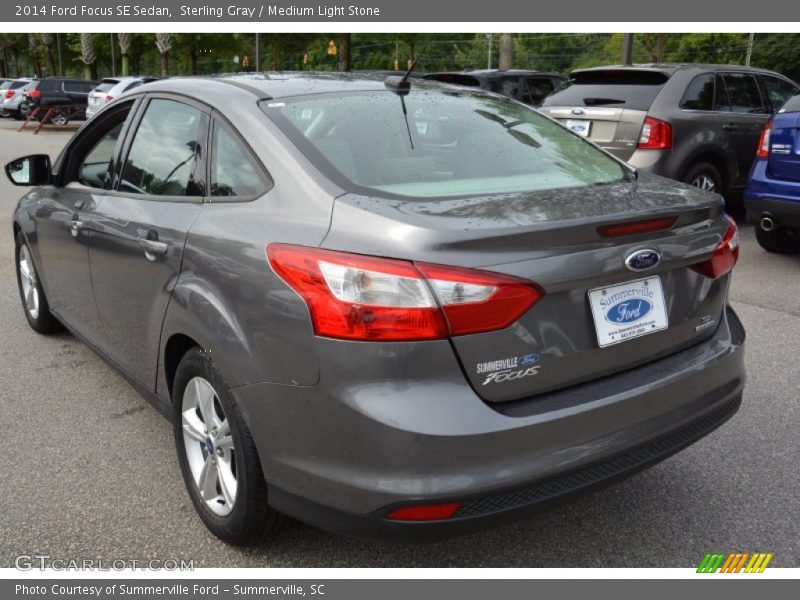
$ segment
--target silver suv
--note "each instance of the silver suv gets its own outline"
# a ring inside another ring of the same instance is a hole
[[[638,169],[668,177],[728,196],[741,194],[754,157],[760,133],[771,114],[800,89],[796,83],[772,71],[731,65],[660,64],[652,65],[615,66],[576,70],[571,73],[570,81],[546,98],[540,110]]]

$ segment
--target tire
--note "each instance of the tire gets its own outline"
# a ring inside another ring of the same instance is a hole
[[[27,102],[22,102],[19,107],[19,111],[20,121],[28,118],[32,110],[30,106]]]
[[[64,126],[68,124],[69,120],[68,116],[64,113],[60,111],[55,111],[50,118],[51,123],[57,126]]]
[[[272,535],[284,528],[289,518],[271,508],[267,505],[267,489],[256,448],[246,424],[222,377],[214,365],[208,352],[193,348],[184,355],[176,371],[172,397],[174,414],[173,429],[178,457],[185,484],[197,512],[209,530],[221,540],[234,545],[243,545],[255,542],[265,536]]]
[[[681,180],[686,183],[704,190],[724,195],[725,187],[725,183],[718,169],[710,163],[706,162],[698,162],[689,168],[684,175]]]
[[[800,240],[789,235],[786,228],[777,227],[771,231],[765,231],[756,223],[756,240],[761,247],[768,252],[779,254],[790,254],[800,251]]]
[[[31,328],[42,334],[50,334],[60,332],[64,329],[60,322],[50,312],[49,305],[32,259],[32,253],[23,235],[21,231],[16,235],[15,268],[20,296],[24,313]]]

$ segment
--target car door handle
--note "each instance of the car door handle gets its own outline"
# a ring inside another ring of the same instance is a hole
[[[722,126],[723,129],[727,131],[736,131],[740,129],[739,125],[731,123]]]
[[[139,247],[145,251],[145,256],[150,260],[155,260],[156,255],[165,255],[168,250],[168,244],[165,242],[161,242],[156,239],[156,240],[140,237],[139,240]]]

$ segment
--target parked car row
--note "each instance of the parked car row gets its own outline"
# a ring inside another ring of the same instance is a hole
[[[55,125],[66,125],[70,119],[82,120],[91,117],[104,105],[123,93],[156,78],[135,76],[106,78],[99,82],[69,77],[50,77],[41,79],[23,78],[5,81],[0,86],[0,116],[26,119],[35,108],[54,109],[50,119]],[[44,117],[44,111],[39,112],[37,118]]]

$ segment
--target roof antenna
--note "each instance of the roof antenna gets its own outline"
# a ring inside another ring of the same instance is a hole
[[[385,85],[388,89],[401,96],[407,95],[410,91],[411,85],[409,78],[411,74],[414,70],[419,60],[423,56],[431,42],[431,38],[429,37],[421,51],[417,55],[412,63],[406,72],[404,76],[395,75],[389,76],[384,81]]]

